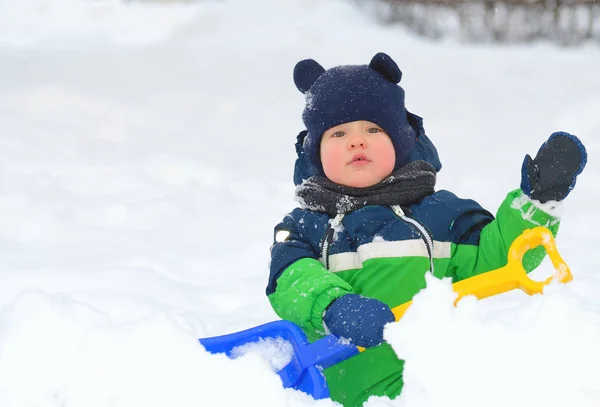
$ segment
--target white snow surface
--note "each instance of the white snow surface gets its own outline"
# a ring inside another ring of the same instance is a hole
[[[600,48],[564,49],[541,43],[530,46],[469,46],[447,41],[436,43],[418,39],[399,27],[380,27],[344,1],[234,0],[158,6],[102,0],[4,0],[0,2],[0,374],[0,407],[231,406],[334,406],[330,400],[316,401],[301,393],[283,389],[269,362],[254,351],[234,360],[207,353],[196,339],[233,332],[278,319],[265,296],[273,228],[296,204],[293,200],[294,142],[300,129],[304,99],[291,80],[295,62],[312,57],[325,66],[367,63],[379,50],[390,54],[401,67],[408,109],[425,118],[426,130],[438,148],[444,166],[437,184],[494,212],[507,193],[519,185],[522,156],[533,154],[553,131],[569,131],[579,136],[588,148],[589,164],[565,203],[557,245],[575,275],[572,283],[550,285],[545,294],[531,297],[517,291],[484,300],[463,299],[455,309],[449,281],[430,280],[401,321],[388,326],[385,337],[406,361],[404,393],[398,399],[372,398],[366,406],[600,406],[600,269],[597,258],[600,190],[597,186],[600,122]],[[554,272],[548,259],[531,275],[538,280]]]
[[[232,349],[230,357],[233,358],[238,358],[249,353],[256,353],[264,360],[269,362],[273,371],[277,372],[284,368],[292,359],[294,354],[294,349],[291,343],[278,336],[276,337],[271,337],[261,338],[257,341],[251,341],[242,345],[237,346]]]

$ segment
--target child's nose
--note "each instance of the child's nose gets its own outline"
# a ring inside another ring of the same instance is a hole
[[[366,146],[366,140],[361,136],[357,134],[353,134],[349,139],[348,144],[348,148],[353,149],[359,147],[365,148]]]

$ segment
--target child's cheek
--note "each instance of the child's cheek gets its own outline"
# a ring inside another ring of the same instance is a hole
[[[387,171],[391,172],[395,164],[396,155],[395,157],[395,151],[391,142],[377,144],[374,149],[375,156],[378,157],[378,161],[381,167],[387,172]]]
[[[343,153],[342,149],[335,145],[330,145],[323,149],[322,154],[322,162],[324,171],[326,176],[331,179],[336,177],[340,173],[343,166]]]

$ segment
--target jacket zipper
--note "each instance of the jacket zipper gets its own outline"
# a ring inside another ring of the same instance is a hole
[[[329,269],[329,259],[328,261],[329,250],[335,233],[335,229],[341,222],[345,214],[337,214],[330,223],[325,235],[321,253],[322,261],[324,265],[327,270]]]
[[[393,205],[391,207],[395,214],[403,221],[413,226],[419,233],[426,246],[430,262],[430,271],[433,276],[434,273],[433,246],[433,239],[431,235],[423,225],[417,220],[406,215],[399,205]]]

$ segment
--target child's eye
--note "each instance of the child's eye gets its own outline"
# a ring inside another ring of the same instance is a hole
[[[338,131],[334,133],[330,136],[333,137],[343,137],[346,133],[343,131]]]
[[[374,127],[372,127],[367,130],[370,133],[377,133],[382,131],[381,129]]]

